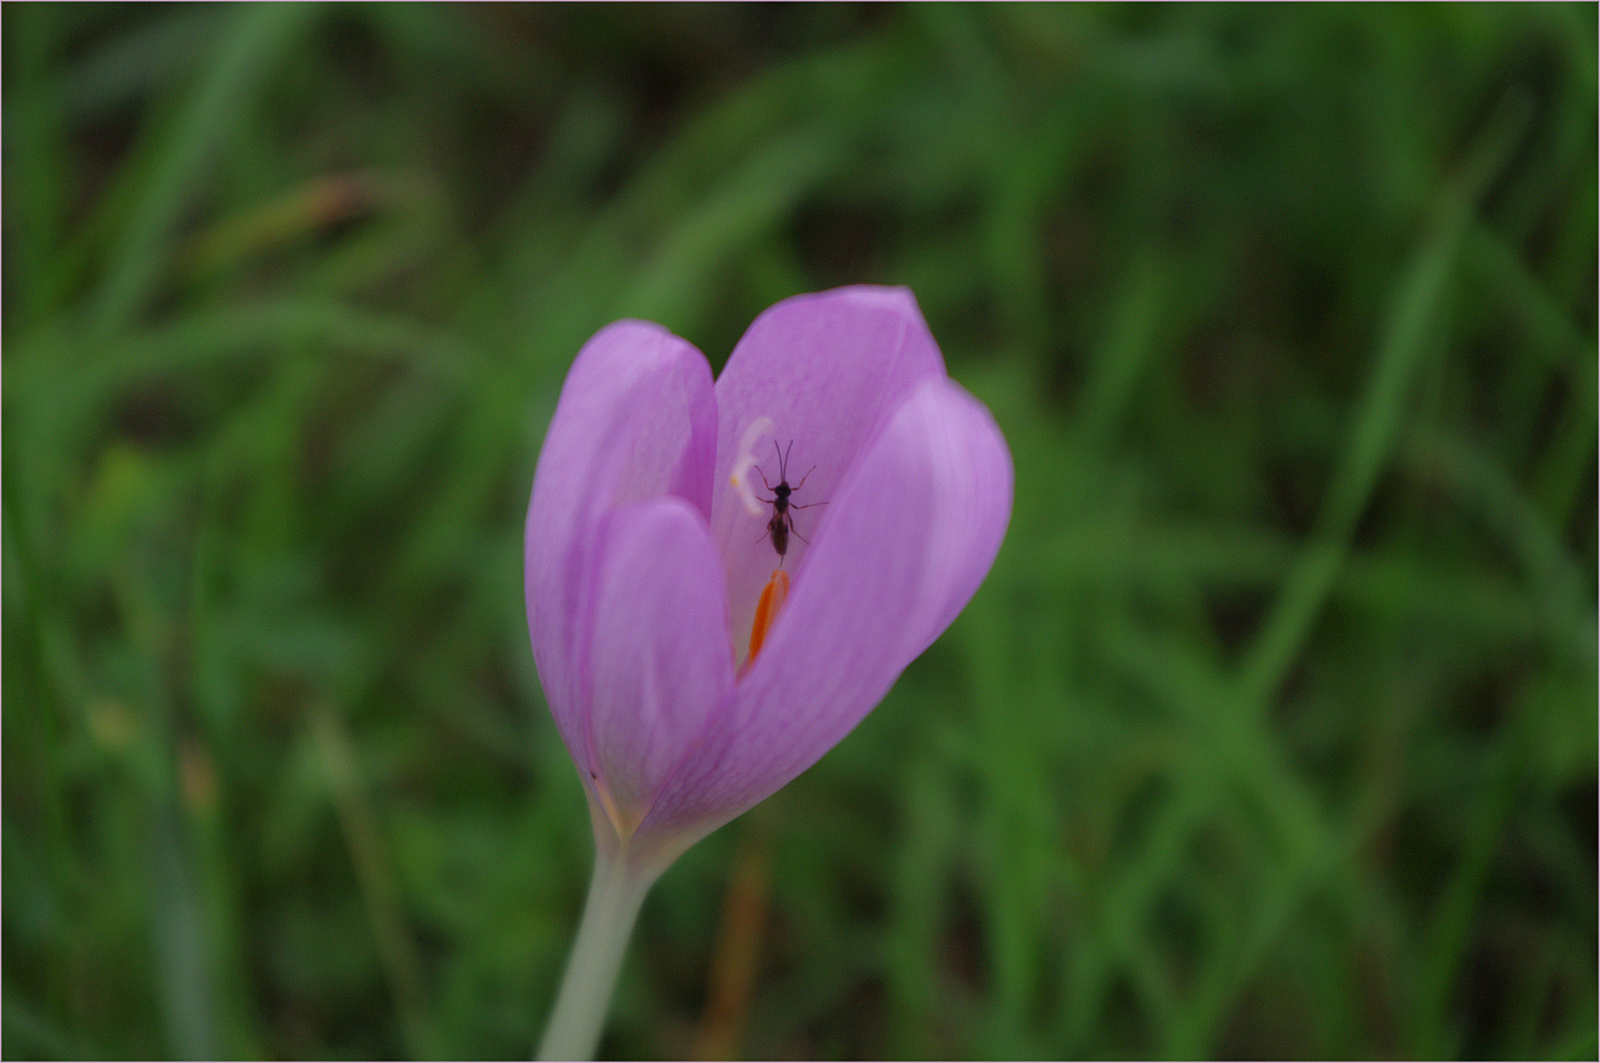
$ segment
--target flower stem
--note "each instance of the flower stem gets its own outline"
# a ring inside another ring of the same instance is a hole
[[[594,872],[574,946],[537,1058],[541,1060],[588,1060],[594,1057],[613,990],[641,904],[659,872],[630,862],[625,854],[598,845]]]

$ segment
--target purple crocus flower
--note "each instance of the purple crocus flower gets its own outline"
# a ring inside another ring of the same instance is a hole
[[[599,851],[595,883],[545,1052],[570,1051],[590,1035],[556,1034],[575,980],[600,981],[607,996],[621,947],[607,974],[579,973],[593,909],[605,903],[627,930],[649,883],[689,845],[781,788],[838,742],[882,699],[901,672],[951,623],[988,573],[1009,520],[1014,481],[1009,451],[989,412],[950,379],[910,290],[857,286],[790,298],[760,314],[736,347],[717,381],[700,351],[657,325],[627,320],[605,327],[582,348],[567,378],[538,463],[526,526],[525,587],[533,652],[552,713],[588,793]],[[781,449],[787,458],[792,533],[781,556],[772,531]]]

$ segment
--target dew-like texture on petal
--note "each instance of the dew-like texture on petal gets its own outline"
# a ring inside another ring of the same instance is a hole
[[[734,682],[720,564],[704,515],[681,499],[667,497],[612,511],[601,524],[589,655],[591,680],[588,720],[592,770],[625,816],[638,821],[671,768],[680,760],[712,710]]]
[[[581,770],[588,770],[583,743],[582,716],[588,701],[585,633],[590,613],[597,525],[606,511],[621,504],[669,493],[681,496],[703,512],[709,511],[711,464],[715,453],[716,413],[709,366],[700,351],[655,324],[624,320],[602,329],[583,347],[569,373],[540,454],[525,530],[525,591],[531,641],[541,681],[561,734]]]
[[[791,594],[762,651],[706,727],[706,734],[665,787],[644,826],[651,830],[710,828],[733,817],[787,783],[846,735],[885,694],[901,672],[964,607],[993,562],[1010,516],[1013,474],[1009,452],[988,411],[948,379],[932,379],[920,384],[861,458],[835,497],[827,528],[794,578]]]
[[[763,531],[769,514],[752,517],[728,482],[745,428],[757,417],[766,416],[774,423],[773,437],[760,443],[754,451],[770,486],[779,483],[774,446],[794,442],[788,470],[791,486],[816,467],[791,500],[796,507],[825,501],[828,505],[794,511],[795,529],[784,566],[793,573],[824,522],[832,519],[833,495],[862,451],[920,380],[945,377],[943,360],[910,290],[902,288],[860,286],[795,297],[776,304],[757,318],[736,346],[715,386],[718,409],[718,442],[711,525],[723,555],[733,631],[748,633],[759,595],[779,559]],[[761,498],[771,498],[756,474],[751,480]]]

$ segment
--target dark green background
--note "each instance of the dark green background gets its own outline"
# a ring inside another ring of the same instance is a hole
[[[1595,1056],[1596,1042],[1596,15],[1589,7],[62,7],[4,6],[4,1053],[9,1056],[525,1056],[542,1026],[586,886],[590,842],[580,789],[543,704],[526,640],[519,539],[534,461],[566,368],[588,334],[625,314],[660,320],[720,362],[755,313],[781,297],[856,281],[911,285],[956,377],[994,410],[1017,460],[1016,515],[992,576],[965,613],[854,734],[784,792],[691,851],[647,901],[603,1050],[639,1056]]]

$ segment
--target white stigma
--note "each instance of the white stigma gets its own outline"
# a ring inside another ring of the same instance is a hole
[[[764,516],[765,511],[749,480],[749,472],[758,464],[754,452],[755,446],[775,430],[774,422],[766,416],[759,416],[750,422],[743,433],[729,479],[730,485],[734,488],[748,513],[754,517]]]

